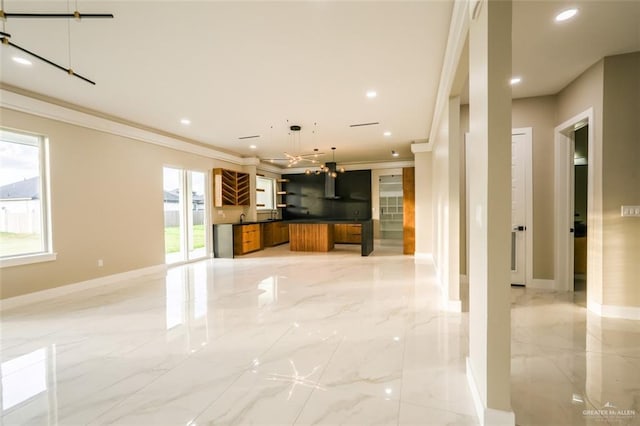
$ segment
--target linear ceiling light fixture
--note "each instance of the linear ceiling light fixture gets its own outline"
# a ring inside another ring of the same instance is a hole
[[[250,136],[245,136],[237,138],[240,140],[249,139],[258,138],[261,136],[259,135],[252,135]]]
[[[4,31],[4,24],[8,18],[55,18],[74,19],[79,20],[85,18],[114,18],[114,14],[82,14],[76,10],[72,13],[9,13],[4,11],[4,1],[2,1],[0,9],[0,19],[3,23],[3,31],[0,31],[0,42],[5,46],[10,46],[28,55],[67,73],[68,75],[76,77],[90,84],[95,85],[96,83],[90,79],[82,75],[75,72],[71,67],[70,30],[69,31],[69,68],[65,67],[30,50],[16,44],[11,41],[11,35]]]

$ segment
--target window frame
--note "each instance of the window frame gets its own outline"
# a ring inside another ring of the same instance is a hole
[[[53,251],[52,225],[51,221],[52,213],[51,209],[50,182],[50,163],[49,140],[45,135],[4,127],[0,127],[0,134],[11,133],[19,135],[23,135],[28,138],[35,138],[38,143],[32,145],[39,148],[40,195],[42,250],[37,252],[16,254],[0,257],[0,268],[52,261],[56,260],[58,254]],[[20,143],[9,140],[6,141],[10,143]]]
[[[264,176],[256,175],[256,210],[259,212],[267,212],[276,210],[276,179],[270,177]],[[266,205],[263,207],[258,206],[258,189],[263,187],[258,185],[260,179],[266,180],[270,182],[271,194],[271,206]]]

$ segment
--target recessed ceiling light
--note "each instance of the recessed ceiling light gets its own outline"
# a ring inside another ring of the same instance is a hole
[[[369,98],[373,98],[377,97],[377,92],[372,90],[371,91],[367,91],[366,96]]]
[[[250,145],[249,148],[252,149],[257,149],[257,146],[255,145]]]
[[[391,132],[389,131],[385,131],[383,134],[383,135],[389,137],[387,136],[391,136]]]
[[[32,65],[32,62],[22,57],[17,56],[13,56],[15,57],[12,57],[13,61],[22,65]]]
[[[514,77],[510,79],[510,84],[513,85],[520,83],[522,79],[520,78],[522,77]]]
[[[191,120],[187,119],[188,118],[184,118],[180,120],[181,124],[185,125],[189,125],[191,124]]]
[[[578,13],[578,9],[574,8],[572,8],[564,11],[558,14],[555,18],[555,22],[560,22],[568,20],[572,18]]]
[[[399,153],[394,150],[393,151],[392,149],[391,154],[394,157],[398,157],[399,155]]]

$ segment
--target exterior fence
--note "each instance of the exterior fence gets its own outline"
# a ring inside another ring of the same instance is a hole
[[[40,200],[8,200],[0,202],[0,232],[24,234],[39,234],[41,231],[42,220],[41,215]]]
[[[176,227],[180,225],[180,211],[164,211],[164,227]],[[204,211],[192,211],[193,219],[193,225],[204,225]]]

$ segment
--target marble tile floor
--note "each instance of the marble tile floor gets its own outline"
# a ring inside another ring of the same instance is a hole
[[[337,424],[452,425],[478,424],[465,375],[468,334],[467,314],[443,312],[433,266],[401,255],[398,244],[378,244],[372,256],[361,258],[357,246],[339,245],[333,253],[289,253],[286,245],[234,259],[208,260],[169,269],[166,276],[145,277],[1,312],[2,425],[214,425],[270,424],[277,425]],[[604,416],[594,410],[609,405],[640,412],[640,329],[636,322],[595,318],[573,302],[572,295],[513,288],[512,396],[518,424],[637,424],[640,417],[627,415]]]

